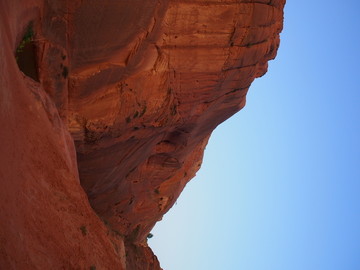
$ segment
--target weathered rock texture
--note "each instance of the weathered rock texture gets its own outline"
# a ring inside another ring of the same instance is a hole
[[[0,123],[1,127],[0,176],[1,180],[0,199],[0,269],[108,269],[160,269],[159,263],[146,243],[146,236],[152,228],[173,205],[186,184],[200,167],[204,148],[213,129],[244,106],[246,93],[252,81],[267,71],[267,61],[275,57],[282,27],[284,0],[212,0],[157,0],[90,0],[86,1],[34,0],[0,0],[0,60]],[[15,57],[15,51],[31,21],[33,26],[36,51],[36,63],[39,82],[34,81],[19,70]]]

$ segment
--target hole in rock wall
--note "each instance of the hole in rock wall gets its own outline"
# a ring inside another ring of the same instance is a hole
[[[37,62],[36,59],[36,45],[34,39],[33,23],[30,23],[27,28],[17,48],[16,49],[15,56],[19,69],[27,76],[34,80],[39,82]]]

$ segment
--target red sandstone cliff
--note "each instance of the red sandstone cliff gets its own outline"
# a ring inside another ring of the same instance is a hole
[[[244,106],[247,91],[252,81],[267,71],[267,61],[275,57],[282,27],[284,0],[212,0],[161,0],[155,1],[135,0],[113,1],[0,0],[0,60],[0,122],[1,126],[0,177],[2,185],[0,192],[0,269],[96,269],[160,269],[159,263],[146,243],[146,236],[155,224],[172,206],[188,181],[192,178],[200,167],[204,148],[213,129]],[[21,72],[17,64],[23,61],[15,54],[29,24],[33,29],[32,43],[36,70],[32,79]]]

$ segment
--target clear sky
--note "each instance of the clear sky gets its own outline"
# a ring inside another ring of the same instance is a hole
[[[148,241],[166,270],[360,270],[360,55],[360,1],[310,0],[288,0],[285,10],[285,23],[277,58],[269,64],[268,74],[253,83],[248,94],[246,107],[215,130],[206,150],[203,165],[197,176],[187,186],[177,203],[153,230],[154,237]]]

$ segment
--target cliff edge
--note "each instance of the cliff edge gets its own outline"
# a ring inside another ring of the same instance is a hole
[[[173,205],[188,181],[193,178],[201,165],[204,148],[212,131],[222,122],[240,110],[245,104],[246,94],[253,80],[267,72],[267,62],[275,57],[279,44],[279,35],[282,29],[284,0],[192,0],[134,0],[114,1],[108,0],[74,1],[44,0],[2,0],[0,4],[0,59],[0,123],[1,127],[0,178],[2,185],[0,192],[0,269],[161,269],[158,260],[147,244],[146,237],[155,224]]]

